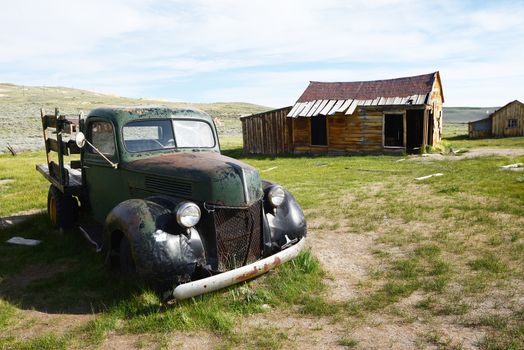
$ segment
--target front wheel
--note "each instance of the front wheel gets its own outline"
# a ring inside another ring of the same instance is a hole
[[[67,229],[72,228],[77,219],[78,213],[78,204],[77,199],[69,195],[64,194],[55,186],[51,185],[48,192],[47,209],[52,227],[58,229],[58,228]]]
[[[132,255],[131,248],[129,240],[125,237],[123,237],[120,243],[119,250],[119,265],[121,276],[125,279],[131,281],[136,281],[137,275],[135,263]]]

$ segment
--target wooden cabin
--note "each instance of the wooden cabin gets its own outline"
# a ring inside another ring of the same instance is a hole
[[[264,152],[265,148],[256,145],[271,143],[276,134],[269,137],[264,132],[263,120],[276,113],[272,111],[242,118],[244,141],[244,152],[249,153],[275,154],[282,153],[310,153],[335,154],[418,152],[422,147],[440,142],[442,133],[442,105],[444,100],[439,72],[422,75],[386,80],[351,82],[320,82],[312,81],[286,115],[287,122],[281,122],[282,129],[271,126],[280,138],[288,138],[289,142],[284,148],[273,149],[271,153]]]
[[[509,103],[503,107],[497,110],[488,117],[480,120],[468,123],[469,138],[509,137],[524,136],[524,104],[516,100]]]

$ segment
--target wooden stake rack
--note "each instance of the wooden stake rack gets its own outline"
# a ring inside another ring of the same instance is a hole
[[[74,154],[80,154],[80,149],[76,144],[73,138],[66,142],[63,139],[65,135],[71,135],[79,130],[82,115],[72,116],[61,115],[57,107],[54,114],[46,114],[43,108],[41,111],[41,119],[43,131],[44,142],[46,150],[47,168],[44,172],[42,166],[36,168],[43,173],[46,172],[45,176],[57,187],[63,192],[66,192],[71,177],[69,173],[70,169],[77,169],[81,168],[80,161],[71,161],[70,167],[64,164],[64,156],[68,156]],[[50,152],[57,152],[58,164],[50,159]]]

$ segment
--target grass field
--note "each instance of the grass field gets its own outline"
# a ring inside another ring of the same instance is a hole
[[[194,348],[313,348],[334,347],[359,348],[442,348],[523,349],[524,342],[524,172],[499,172],[498,166],[524,161],[524,157],[488,157],[456,160],[408,159],[390,156],[324,157],[244,157],[240,151],[241,140],[237,135],[222,139],[225,152],[258,168],[263,177],[286,186],[303,206],[308,220],[310,249],[294,261],[250,283],[175,305],[162,305],[153,292],[121,283],[77,231],[60,233],[51,229],[44,214],[39,214],[20,224],[0,230],[0,349],[121,348],[177,348],[184,344]],[[0,155],[0,217],[31,210],[44,210],[48,185],[34,169],[34,164],[45,160],[42,151],[16,156]],[[456,138],[461,131],[446,130],[447,143],[454,148],[471,148],[484,143]],[[43,243],[36,247],[13,246],[3,242],[13,236],[41,239]],[[523,139],[497,140],[497,148],[524,148]],[[445,175],[418,182],[413,178],[439,172]]]
[[[520,148],[524,147],[524,137],[498,138],[476,139],[472,140],[468,139],[468,123],[446,123],[444,130],[444,144],[456,150],[463,149],[467,149],[480,147],[493,148]]]

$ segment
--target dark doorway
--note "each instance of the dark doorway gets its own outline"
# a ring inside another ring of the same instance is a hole
[[[422,146],[423,141],[424,127],[424,110],[408,110],[406,114],[406,128],[407,134],[406,143],[406,150],[409,152],[418,152]]]
[[[320,116],[311,117],[311,144],[319,146],[327,146],[327,123],[326,116]]]
[[[384,119],[384,147],[404,147],[403,140],[404,131],[403,122],[403,114],[385,114]]]

